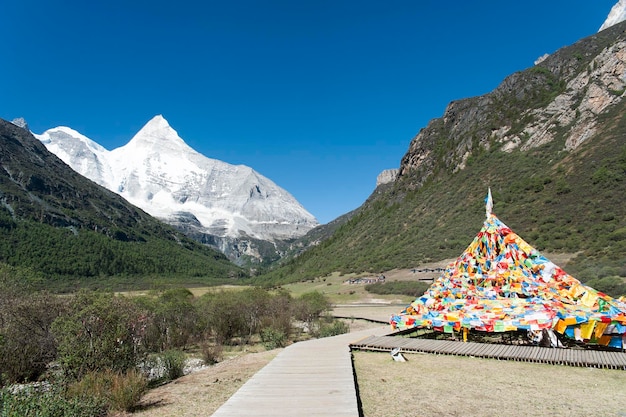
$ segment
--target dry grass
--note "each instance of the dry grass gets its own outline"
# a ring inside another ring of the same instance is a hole
[[[152,390],[142,398],[139,409],[131,416],[154,417],[187,416],[200,417],[210,416],[252,376],[275,357],[281,349],[244,354],[183,377],[172,382]]]
[[[463,357],[423,354],[405,355],[409,362],[394,362],[389,353],[373,352],[355,352],[354,356],[357,378],[365,417],[392,416],[397,417],[414,416],[508,416],[512,417],[536,415],[547,416],[626,416],[626,371],[571,367]]]

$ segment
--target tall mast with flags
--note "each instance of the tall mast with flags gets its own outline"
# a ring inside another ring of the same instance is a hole
[[[488,218],[492,215],[493,203],[490,187],[489,186],[487,196],[485,200],[486,204],[486,217]]]

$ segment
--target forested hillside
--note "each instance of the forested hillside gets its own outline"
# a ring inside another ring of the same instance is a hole
[[[0,241],[0,262],[26,270],[37,286],[58,290],[67,290],[82,286],[111,288],[165,285],[173,282],[195,284],[221,282],[243,276],[243,272],[228,261],[224,255],[195,242],[128,203],[122,198],[79,175],[51,153],[27,131],[4,120],[0,120],[0,231],[3,237]]]

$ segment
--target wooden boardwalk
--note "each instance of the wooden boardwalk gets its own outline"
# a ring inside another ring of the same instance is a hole
[[[417,352],[450,355],[455,355],[539,363],[574,366],[626,370],[626,353],[617,351],[610,351],[575,349],[549,348],[536,346],[520,345],[488,344],[481,343],[411,338],[392,336],[371,336],[349,345],[353,349],[383,351],[390,351],[396,348],[405,353],[413,353]]]
[[[273,360],[250,379],[225,403],[214,413],[213,417],[288,417],[306,416],[315,417],[359,417],[360,413],[352,364],[351,350],[391,351],[396,348],[405,353],[424,353],[471,356],[475,357],[576,366],[626,370],[626,353],[611,351],[599,351],[576,349],[557,349],[534,346],[507,345],[411,338],[393,335],[388,324],[382,324],[378,327],[338,336],[296,343],[286,348]]]
[[[296,343],[286,348],[274,359],[249,380],[225,403],[212,415],[216,417],[244,416],[248,417],[263,416],[281,417],[310,416],[360,417],[350,349],[350,344],[371,335],[384,335],[390,332],[389,324],[372,329],[326,338]]]

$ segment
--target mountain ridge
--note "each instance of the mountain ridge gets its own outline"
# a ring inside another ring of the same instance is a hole
[[[243,277],[245,273],[227,260],[223,254],[193,241],[171,227],[153,218],[118,195],[78,174],[51,152],[26,130],[0,118],[0,226],[4,238],[0,242],[0,262],[26,270],[36,278],[38,286],[58,291],[84,286],[101,288],[126,287],[148,287],[160,281],[164,283],[181,282],[203,284],[228,281],[236,277]]]
[[[557,51],[535,66],[508,76],[491,93],[451,102],[441,117],[432,120],[415,135],[402,159],[396,181],[380,186],[329,238],[260,278],[258,282],[271,283],[308,279],[333,273],[373,273],[398,268],[412,268],[419,264],[458,256],[471,240],[476,227],[482,223],[483,198],[489,186],[494,194],[494,212],[541,251],[579,253],[566,267],[582,281],[609,278],[623,282],[626,275],[622,261],[626,255],[626,203],[626,146],[623,141],[626,130],[624,94],[626,90],[626,23],[622,22]]]
[[[263,246],[262,241],[275,242],[277,246],[285,246],[283,242],[299,237],[318,225],[317,220],[285,190],[246,165],[234,165],[204,156],[187,145],[162,115],[156,115],[125,145],[109,151],[83,135],[67,128],[54,128],[35,136],[73,168],[97,183],[119,194],[138,207],[230,255],[232,260],[239,261],[243,255],[256,260],[277,256],[278,248],[266,255],[252,248]],[[243,254],[235,248],[242,244],[250,250]]]

